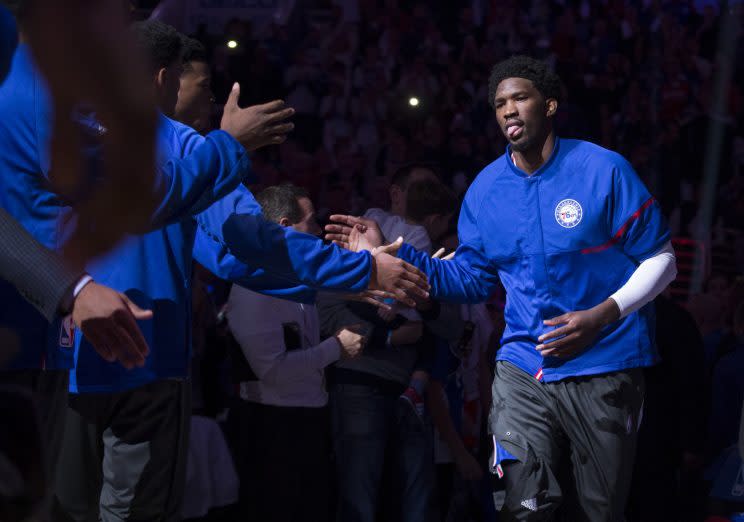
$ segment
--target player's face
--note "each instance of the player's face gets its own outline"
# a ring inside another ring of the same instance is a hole
[[[540,140],[547,135],[548,121],[548,114],[552,112],[547,102],[530,80],[515,77],[502,80],[498,86],[494,98],[494,103],[497,120],[504,135],[514,150],[521,152],[529,150],[534,147],[542,147]]]
[[[211,76],[209,67],[207,63],[198,61],[192,61],[185,67],[180,77],[180,84],[175,112],[175,116],[177,120],[190,126],[201,133],[208,130],[214,96],[211,90]]]

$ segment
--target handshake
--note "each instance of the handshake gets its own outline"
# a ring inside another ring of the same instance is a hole
[[[367,250],[372,254],[372,271],[368,290],[352,298],[373,304],[383,310],[389,310],[390,306],[381,300],[386,299],[394,299],[410,307],[414,307],[428,299],[430,287],[426,275],[415,267],[395,256],[404,239],[399,237],[393,243],[385,244],[385,239],[376,221],[364,218],[341,215],[331,215],[329,224],[325,228],[325,237],[340,247],[356,252]]]

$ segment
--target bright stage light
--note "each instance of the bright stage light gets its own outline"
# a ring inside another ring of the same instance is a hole
[[[408,101],[409,105],[413,107],[417,107],[419,104],[419,99],[416,97],[411,97]]]
[[[237,48],[238,46],[238,42],[235,40],[228,40],[227,44],[226,44],[228,48],[233,49]]]

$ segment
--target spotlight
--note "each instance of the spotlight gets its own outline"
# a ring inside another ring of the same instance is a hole
[[[416,97],[413,97],[409,98],[408,102],[411,107],[417,107],[419,104],[419,99]]]
[[[232,40],[232,39],[227,41],[227,47],[231,49],[234,49],[238,47],[238,43],[236,40]]]

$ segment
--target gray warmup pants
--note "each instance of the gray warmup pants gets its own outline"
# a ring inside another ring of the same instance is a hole
[[[124,392],[71,394],[57,476],[57,499],[69,519],[78,522],[162,521],[167,522],[180,520],[180,511],[186,471],[191,386],[189,380],[161,380]]]
[[[643,372],[639,368],[599,375],[571,378],[551,383],[543,383],[508,362],[498,361],[492,390],[493,404],[489,420],[490,430],[499,445],[515,458],[502,461],[504,491],[494,496],[505,520],[532,521],[551,521],[560,505],[566,520],[573,522],[622,522],[630,484],[644,392]]]

